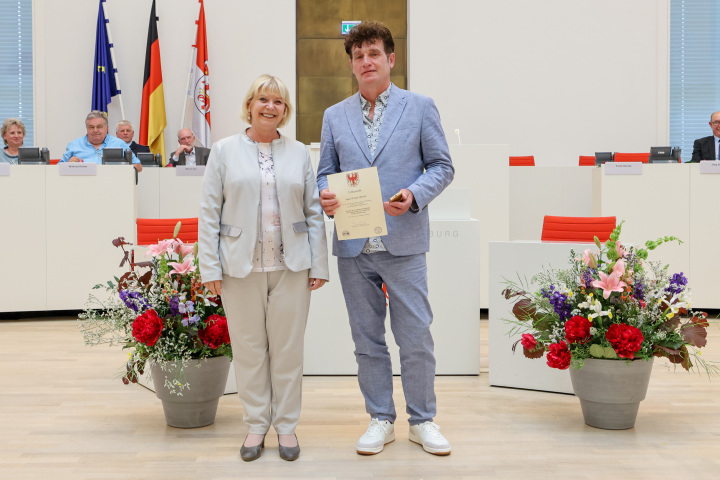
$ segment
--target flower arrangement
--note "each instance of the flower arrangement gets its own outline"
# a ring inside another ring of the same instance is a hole
[[[125,251],[125,245],[131,245],[121,237],[113,240],[113,245],[123,249],[124,257],[120,265],[129,264],[129,270],[121,277],[93,287],[97,289],[105,288],[110,294],[109,300],[104,301],[91,294],[87,307],[79,316],[81,330],[87,345],[120,345],[131,351],[122,380],[125,384],[136,383],[139,375],[143,374],[148,360],[160,363],[176,361],[181,365],[177,379],[166,381],[166,387],[177,394],[189,386],[183,381],[182,370],[190,360],[232,355],[227,323],[220,298],[212,295],[201,283],[197,254],[198,245],[185,244],[177,238],[181,225],[178,221],[172,239],[162,240],[146,249],[146,255],[151,255],[151,262],[134,262],[134,251]],[[150,269],[140,275],[141,268]]]
[[[707,313],[690,310],[690,292],[687,279],[682,272],[669,275],[667,266],[661,267],[659,262],[647,262],[648,253],[663,243],[681,241],[674,236],[646,242],[644,248],[626,247],[619,241],[622,223],[614,229],[604,247],[595,236],[596,251],[586,250],[579,257],[571,250],[569,269],[547,270],[534,276],[531,281],[539,285],[539,291],[530,292],[520,283],[507,281],[503,293],[506,299],[516,298],[512,311],[515,319],[509,321],[516,325],[511,334],[525,332],[513,346],[513,351],[521,343],[525,357],[540,358],[545,354],[548,366],[559,369],[580,368],[588,358],[631,360],[664,357],[690,371],[693,359],[709,373],[718,373],[718,368],[700,357],[700,348],[706,346]]]

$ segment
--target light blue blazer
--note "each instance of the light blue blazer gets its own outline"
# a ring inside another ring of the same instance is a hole
[[[203,282],[222,280],[222,274],[243,279],[252,271],[255,245],[257,241],[258,207],[260,200],[261,174],[258,162],[257,147],[243,139],[242,133],[221,140],[213,144],[204,174],[199,217],[199,263]],[[306,147],[301,143],[283,136],[272,143],[285,266],[294,272],[309,269],[309,278],[329,279],[327,244],[324,222],[314,173]]]
[[[389,234],[380,238],[390,254],[401,256],[429,252],[429,222],[427,205],[450,184],[454,176],[454,170],[437,108],[431,98],[404,90],[392,85],[375,153],[375,159],[371,156],[363,124],[360,95],[356,94],[326,110],[322,127],[320,160],[318,168],[318,190],[328,188],[326,175],[375,166],[378,170],[383,200],[387,200],[402,188],[410,189],[420,210],[416,213],[408,212],[399,216],[385,215]],[[333,254],[340,257],[354,257],[361,253],[366,239],[338,240],[336,230],[333,237]]]

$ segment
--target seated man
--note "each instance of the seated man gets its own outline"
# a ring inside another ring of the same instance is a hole
[[[133,140],[134,132],[131,122],[127,120],[121,120],[116,127],[116,136],[127,143],[129,147],[135,154],[140,153],[150,153],[150,148],[146,145],[142,145],[137,143]]]
[[[198,146],[194,147],[195,136],[190,129],[184,128],[178,131],[178,141],[180,145],[174,154],[168,160],[167,166],[188,165],[186,166],[202,165],[206,165],[210,149]]]
[[[87,135],[74,140],[69,143],[63,156],[60,162],[88,162],[101,164],[103,152],[104,148],[122,148],[123,152],[129,148],[128,144],[124,141],[114,136],[108,135],[108,123],[106,114],[100,111],[94,111],[90,112],[86,118],[86,125]],[[138,172],[142,171],[142,166],[139,159],[133,153],[132,158],[133,165]]]
[[[719,111],[712,114],[709,124],[712,130],[714,135],[695,140],[693,147],[693,152],[691,162],[698,163],[702,160],[713,160],[720,159],[719,153],[720,149],[718,144],[720,140],[720,111]]]

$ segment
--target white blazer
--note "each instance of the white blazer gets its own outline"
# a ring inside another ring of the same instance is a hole
[[[241,133],[213,143],[204,175],[199,216],[199,263],[203,282],[222,280],[222,274],[243,279],[252,271],[254,250],[257,240],[258,208],[260,200],[261,173],[259,168],[257,147],[244,139]],[[294,272],[309,269],[309,278],[329,279],[327,244],[323,215],[319,201],[317,185],[308,152],[302,143],[280,136],[272,145],[285,265]]]

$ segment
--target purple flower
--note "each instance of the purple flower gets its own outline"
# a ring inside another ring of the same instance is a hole
[[[671,294],[678,294],[684,291],[687,284],[688,280],[684,275],[682,271],[679,273],[673,274],[670,280],[670,285],[664,290]]]
[[[150,307],[149,303],[140,293],[128,291],[127,289],[124,289],[119,292],[120,299],[125,303],[125,305],[129,308],[138,313],[140,310],[144,310]]]
[[[188,318],[183,318],[181,322],[186,327],[190,324],[196,325],[200,320],[200,316],[195,315]]]
[[[549,290],[542,289],[541,294],[546,298],[553,307],[555,312],[559,317],[560,321],[564,322],[571,317],[571,310],[570,305],[567,301],[567,295],[561,293],[555,290],[555,286],[551,285]]]
[[[639,300],[644,300],[645,286],[645,285],[642,278],[637,278],[635,281],[633,289],[634,289],[633,295]]]
[[[172,316],[173,315],[177,315],[181,314],[181,312],[179,306],[179,300],[177,296],[177,294],[169,299],[169,304]]]
[[[595,280],[594,276],[593,276],[596,271],[593,269],[590,268],[586,269],[582,272],[581,279],[583,283],[586,288],[590,288],[591,287],[591,283]]]

